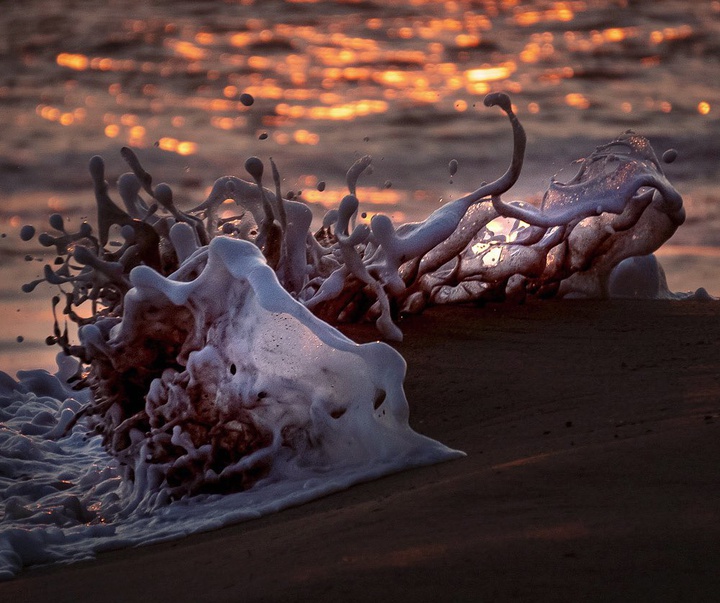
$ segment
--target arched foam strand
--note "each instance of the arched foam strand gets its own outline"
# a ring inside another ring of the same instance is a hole
[[[401,264],[414,257],[420,257],[437,247],[452,235],[471,206],[484,198],[503,193],[513,186],[519,176],[523,164],[526,141],[525,132],[514,113],[508,95],[501,93],[486,95],[484,102],[486,106],[499,106],[509,118],[513,131],[513,153],[511,163],[505,173],[496,181],[482,186],[472,193],[445,205],[434,211],[424,222],[404,225],[402,232],[396,231],[390,219],[383,215],[376,215],[371,222],[373,233],[378,243],[385,251],[385,264],[382,268],[384,277],[399,287],[397,272]],[[436,260],[441,265],[450,259],[450,255]]]
[[[350,195],[357,198],[357,182],[361,174],[368,169],[372,161],[371,155],[365,155],[355,161],[346,173],[346,182]],[[357,212],[350,217],[350,226],[354,229],[356,224]]]
[[[346,182],[350,195],[357,197],[357,182],[361,174],[371,165],[372,159],[370,155],[365,155],[355,161],[346,173]]]
[[[208,196],[204,202],[190,210],[191,213],[205,212],[215,210],[227,199],[232,199],[240,207],[250,212],[258,226],[263,223],[264,215],[262,201],[259,190],[256,184],[233,176],[225,176],[216,180]],[[273,193],[266,189],[264,194],[269,198],[274,197]]]
[[[152,178],[150,174],[144,170],[135,152],[130,147],[122,147],[120,151],[121,156],[126,162],[136,176],[138,181],[145,192],[154,198],[155,196],[152,184]]]
[[[628,203],[622,214],[603,213],[599,216],[588,217],[572,225],[566,236],[567,257],[564,265],[554,278],[559,284],[558,296],[602,298],[608,297],[608,280],[613,269],[623,260],[629,257],[647,255],[654,252],[675,233],[678,227],[678,214],[670,215],[665,213],[663,205],[654,203],[655,191],[650,190],[639,194],[632,203]]]
[[[680,225],[684,220],[683,199],[666,179],[652,150],[646,140],[635,135],[627,134],[600,148],[582,162],[580,170],[573,180],[565,184],[553,181],[543,200],[541,209],[503,202],[498,198],[493,198],[493,206],[502,215],[522,220],[532,225],[546,228],[562,225],[606,212],[621,214],[625,209],[627,204],[638,198],[637,194],[645,187],[653,188],[659,193],[654,202],[661,205],[664,212],[671,216]],[[627,151],[608,153],[608,149],[619,146]],[[617,162],[617,166],[613,169],[608,166]]]

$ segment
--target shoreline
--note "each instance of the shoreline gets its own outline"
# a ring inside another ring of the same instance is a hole
[[[13,581],[0,584],[0,596],[31,601],[259,601],[400,599],[418,601],[457,600],[523,600],[546,601],[599,600],[714,600],[720,587],[720,522],[717,462],[720,454],[720,301],[553,301],[513,305],[436,307],[400,323],[406,340],[395,346],[409,364],[405,385],[414,430],[468,453],[466,458],[392,475],[277,514],[177,541],[101,554],[96,561],[26,570]],[[357,341],[377,338],[371,325],[351,325],[341,329]]]

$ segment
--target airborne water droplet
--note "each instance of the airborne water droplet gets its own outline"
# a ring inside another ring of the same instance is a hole
[[[60,231],[64,231],[64,223],[62,215],[58,213],[53,213],[49,218],[49,222],[50,226],[56,230]]]
[[[673,162],[677,159],[678,154],[677,150],[671,148],[667,150],[663,153],[662,157],[662,161],[669,164]]]
[[[31,225],[24,225],[20,232],[20,238],[24,241],[29,241],[34,237],[35,233],[35,228]]]

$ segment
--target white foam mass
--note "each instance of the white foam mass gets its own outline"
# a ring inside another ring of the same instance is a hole
[[[463,455],[413,431],[408,424],[408,405],[402,388],[406,364],[400,355],[384,343],[356,344],[316,317],[282,288],[257,247],[246,241],[216,237],[207,249],[207,262],[195,279],[184,283],[142,266],[131,272],[132,290],[126,295],[124,315],[105,341],[101,324],[82,334],[86,348],[92,349],[93,361],[124,358],[128,362],[145,358],[143,349],[118,351],[150,336],[146,329],[161,316],[181,316],[189,330],[180,363],[152,380],[141,415],[148,418],[150,430],[128,429],[129,442],[117,443],[117,455],[111,457],[101,435],[88,435],[88,424],[98,417],[82,418],[67,435],[63,433],[81,408],[92,400],[87,389],[76,393],[63,384],[75,367],[66,367],[59,378],[42,371],[20,372],[19,383],[0,372],[0,412],[4,423],[0,431],[0,485],[5,514],[0,525],[0,577],[10,578],[25,565],[86,559],[108,549],[161,541],[263,515],[399,470],[454,458]],[[222,458],[223,440],[234,433],[240,441],[253,429],[259,434],[239,458]],[[197,429],[204,412],[215,412],[217,430],[209,437]],[[212,493],[213,485],[231,483],[234,475],[244,489],[228,494]],[[118,399],[109,401],[107,416],[122,412]],[[176,456],[160,453],[172,449]]]

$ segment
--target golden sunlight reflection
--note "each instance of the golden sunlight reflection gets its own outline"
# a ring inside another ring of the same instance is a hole
[[[386,206],[391,207],[406,203],[409,199],[409,195],[407,191],[403,191],[392,189],[373,187],[363,187],[361,186],[357,188],[357,196],[363,206]],[[347,193],[346,187],[335,187],[327,186],[323,192],[313,189],[302,190],[302,196],[307,202],[318,204],[328,209],[332,209],[337,207],[340,201]],[[369,220],[371,216],[367,216],[363,219]]]
[[[264,145],[254,153],[285,151],[286,147],[305,154],[355,133],[372,141],[366,148],[353,148],[357,153],[378,152],[373,144],[384,136],[386,145],[403,148],[402,128],[436,129],[442,135],[468,141],[474,126],[487,115],[481,101],[488,92],[511,92],[515,108],[529,131],[540,124],[550,126],[561,136],[567,135],[569,120],[647,120],[678,118],[678,127],[692,125],[692,118],[708,125],[717,115],[720,97],[710,85],[675,90],[649,84],[657,67],[665,67],[674,46],[695,44],[707,35],[699,23],[683,16],[671,24],[656,16],[645,20],[615,18],[607,0],[400,0],[369,13],[354,8],[353,3],[287,0],[287,16],[249,0],[242,0],[226,11],[209,11],[198,19],[185,19],[181,10],[148,19],[132,16],[121,22],[107,41],[90,46],[67,41],[52,51],[53,89],[37,89],[30,114],[23,118],[53,128],[75,129],[81,139],[102,137],[100,144],[123,144],[142,149],[154,148],[181,156],[198,155],[210,163],[221,161],[225,149]],[[390,207],[413,199],[421,185],[414,182],[398,189],[367,191],[368,203]],[[307,200],[324,205],[330,196],[306,190]],[[22,92],[0,86],[0,98],[11,100]],[[627,7],[627,0],[612,0],[619,10]],[[436,186],[432,199],[448,193]]]
[[[182,141],[169,137],[163,137],[156,143],[160,148],[167,151],[174,152],[180,155],[191,155],[197,152],[197,144],[189,141]]]
[[[41,104],[36,106],[36,114],[48,121],[57,122],[64,126],[68,126],[83,122],[87,114],[87,110],[81,106],[71,111],[65,111],[57,107]]]
[[[565,102],[568,106],[573,107],[580,109],[588,109],[590,106],[590,102],[584,94],[578,93],[570,93],[565,96]]]
[[[55,58],[58,65],[80,71],[88,69],[89,65],[89,60],[87,56],[81,54],[61,53]]]
[[[89,122],[87,116],[101,111],[123,115],[131,113],[138,117],[132,125],[118,119],[103,122],[104,135],[141,148],[160,140],[159,148],[184,155],[198,152],[198,145],[172,130],[196,123],[224,132],[248,133],[256,137],[259,127],[268,128],[267,138],[278,144],[317,144],[332,122],[367,120],[402,109],[431,106],[457,115],[477,106],[485,94],[494,91],[510,91],[528,115],[548,115],[546,109],[563,105],[582,110],[599,110],[604,104],[594,91],[577,90],[578,78],[615,73],[611,66],[588,67],[600,53],[622,53],[628,43],[648,49],[626,59],[640,68],[660,65],[666,44],[689,39],[697,32],[692,24],[682,23],[666,27],[621,23],[599,27],[573,27],[578,18],[595,10],[597,3],[589,0],[530,2],[526,0],[486,0],[480,9],[464,1],[433,2],[406,0],[398,3],[412,10],[402,19],[392,10],[366,18],[358,14],[326,24],[318,20],[288,19],[259,10],[242,22],[227,22],[227,27],[216,29],[189,23],[129,19],[121,25],[125,35],[140,37],[161,45],[165,52],[146,57],[116,51],[106,56],[71,51],[56,53],[54,62],[72,78],[89,71],[107,74],[107,94],[94,92],[83,97],[72,93],[79,81],[68,78],[66,102],[44,101],[37,105],[37,116],[67,127]],[[613,99],[614,110],[629,114],[641,107],[658,115],[688,109],[696,115],[710,115],[714,96],[696,96],[680,107],[674,99],[652,98],[652,103],[628,96]],[[189,89],[180,89],[172,83],[179,77],[191,83]],[[242,100],[249,95],[258,102],[252,109]],[[317,122],[327,122],[325,127],[310,127]],[[308,0],[293,0],[297,3],[314,4]]]
[[[570,7],[571,4],[584,8],[585,2],[556,2],[554,6],[546,10],[518,9],[514,17],[514,22],[521,26],[530,26],[542,22],[550,22],[554,21],[567,22],[572,21],[575,15],[573,11]]]

